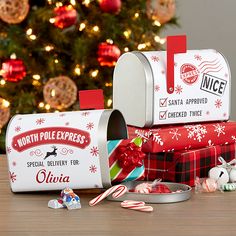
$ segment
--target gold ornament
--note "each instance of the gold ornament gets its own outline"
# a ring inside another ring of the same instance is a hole
[[[28,14],[29,8],[28,0],[0,0],[0,18],[5,22],[11,24],[17,24],[22,22]]]
[[[0,98],[0,128],[2,128],[8,121],[10,117],[10,110],[8,106],[9,104],[10,103],[5,100],[6,99]]]
[[[53,108],[55,109],[62,110],[69,107],[76,101],[77,97],[77,88],[75,83],[69,77],[65,76],[59,76],[54,78],[50,78],[49,80],[45,85],[43,91],[45,101]]]
[[[163,24],[167,22],[173,18],[175,14],[176,5],[175,4],[175,0],[147,0],[146,4],[146,8],[147,16],[151,19],[159,21],[162,25]]]

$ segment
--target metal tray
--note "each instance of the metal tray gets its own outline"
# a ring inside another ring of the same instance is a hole
[[[170,193],[165,193],[161,194],[153,193],[148,194],[129,192],[125,193],[124,195],[116,199],[112,198],[110,194],[107,198],[107,200],[115,201],[134,200],[139,201],[143,201],[147,203],[172,203],[184,201],[188,200],[191,196],[191,192],[192,188],[189,186],[184,184],[176,183],[164,182],[160,183],[164,184],[169,187],[169,189],[173,192],[177,191],[178,190],[182,190],[182,192]],[[153,182],[143,181],[128,181],[130,182],[125,182],[121,184],[127,186],[128,190],[132,190],[133,189],[139,184],[144,182],[151,183]]]

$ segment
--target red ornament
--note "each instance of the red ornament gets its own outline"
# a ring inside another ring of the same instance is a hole
[[[99,44],[97,55],[98,53],[98,61],[101,67],[102,66],[106,66],[110,67],[115,66],[116,62],[120,56],[121,54],[121,52],[119,48],[115,45],[104,42]]]
[[[153,186],[151,193],[171,193],[171,190],[168,188],[169,187],[164,184],[160,184],[158,183],[154,188]]]
[[[102,10],[103,11],[107,13],[118,14],[120,12],[121,8],[121,0],[101,0],[100,3],[100,7]]]
[[[54,11],[54,12],[56,16],[54,18],[54,25],[58,28],[62,29],[67,28],[73,25],[77,22],[77,11],[70,5],[66,5],[68,6],[63,6],[55,8]]]
[[[18,59],[10,59],[2,63],[2,76],[4,79],[4,80],[12,82],[17,82],[23,79],[26,75],[26,69],[24,64],[22,60]]]
[[[141,147],[139,147],[135,144],[133,143],[129,143],[129,144],[117,147],[117,158],[119,166],[125,170],[125,171],[129,172],[135,168],[137,167],[141,167],[143,165],[143,161],[146,155],[141,151]]]

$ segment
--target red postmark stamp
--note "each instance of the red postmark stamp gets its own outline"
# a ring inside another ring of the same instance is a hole
[[[183,81],[185,83],[189,85],[191,85],[197,81],[199,76],[199,71],[194,65],[190,64],[183,64],[180,69],[180,77]]]

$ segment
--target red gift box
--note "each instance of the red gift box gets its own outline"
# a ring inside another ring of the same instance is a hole
[[[172,151],[194,149],[206,147],[214,145],[229,144],[236,142],[236,122],[231,121],[229,122],[219,122],[185,125],[170,126],[166,126],[155,128],[144,128],[128,127],[129,138],[141,137],[145,142],[142,151],[154,153]]]
[[[194,187],[194,181],[197,176],[201,178],[208,176],[208,171],[213,167],[221,163],[218,161],[218,157],[222,156],[226,162],[228,162],[235,158],[236,150],[236,144],[230,144],[228,145],[221,145],[213,146],[205,148],[186,151],[159,153],[153,154],[148,152],[146,159],[144,159],[145,171],[146,180],[150,181],[155,179],[160,178],[164,181],[183,183]]]

